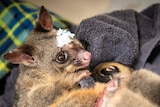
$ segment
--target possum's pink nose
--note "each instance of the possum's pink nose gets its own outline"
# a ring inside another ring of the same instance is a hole
[[[83,66],[86,65],[84,66],[88,66],[90,64],[91,58],[91,53],[87,51],[83,50],[80,50],[78,54],[78,58]]]
[[[91,58],[91,53],[87,51],[84,51],[82,61],[86,63],[90,62]]]

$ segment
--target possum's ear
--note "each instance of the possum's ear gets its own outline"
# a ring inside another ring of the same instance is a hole
[[[4,55],[3,57],[10,62],[14,64],[23,64],[29,66],[30,65],[34,66],[36,63],[37,62],[35,57],[32,55],[34,50],[34,48],[28,45],[22,45],[21,47],[17,48],[10,52],[5,54]]]
[[[45,6],[41,6],[40,12],[38,18],[36,22],[36,26],[35,29],[42,32],[45,31],[51,31],[53,28],[52,22],[52,18],[48,11],[43,7]]]

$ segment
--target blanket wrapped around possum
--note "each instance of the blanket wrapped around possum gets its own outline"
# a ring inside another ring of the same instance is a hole
[[[91,70],[97,65],[100,63],[109,61],[113,61],[121,63],[134,68],[137,69],[142,68],[146,68],[154,71],[160,74],[160,53],[159,55],[160,49],[160,14],[160,4],[154,4],[141,12],[137,12],[133,10],[121,10],[99,15],[83,20],[80,24],[75,32],[76,33],[76,37],[82,42],[86,49],[87,50],[91,52],[92,56],[92,58],[90,68]],[[84,87],[87,87],[93,84],[94,82],[92,78],[88,78],[83,80],[79,83]],[[11,78],[18,72],[13,72],[10,74],[12,74],[7,82],[6,87],[9,86],[13,86],[14,84],[15,79]],[[3,96],[7,96],[12,94],[6,92]],[[13,100],[8,98],[14,98],[12,97],[8,97],[4,100]],[[12,90],[14,89],[10,87],[9,88],[11,89],[6,89],[7,91]],[[3,100],[1,97],[0,98]]]

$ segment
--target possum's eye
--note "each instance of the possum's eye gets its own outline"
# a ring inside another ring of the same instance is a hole
[[[119,71],[118,67],[114,66],[108,66],[110,67],[106,68],[106,71],[111,72],[116,72],[114,73],[118,72],[119,72]]]
[[[108,67],[103,69],[98,73],[102,76],[109,75],[114,75],[112,74],[116,73],[120,72],[118,68],[119,67],[114,66],[110,66]]]
[[[65,62],[68,58],[68,53],[63,51],[62,51],[58,53],[56,57],[56,62],[60,63],[61,64]]]

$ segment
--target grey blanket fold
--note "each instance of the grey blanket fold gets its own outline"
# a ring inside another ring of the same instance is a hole
[[[111,13],[108,13],[99,15],[86,19],[83,20],[80,24],[76,31],[77,38],[84,44],[86,49],[92,53],[92,59],[90,68],[93,69],[97,64],[108,61],[115,61],[126,65],[131,66],[137,69],[146,67],[147,68],[155,71],[158,73],[160,73],[159,67],[160,63],[160,54],[153,55],[153,50],[160,50],[159,48],[155,48],[159,46],[158,42],[160,41],[160,4],[155,4],[141,12],[137,12],[133,10],[125,10],[115,11]]]

